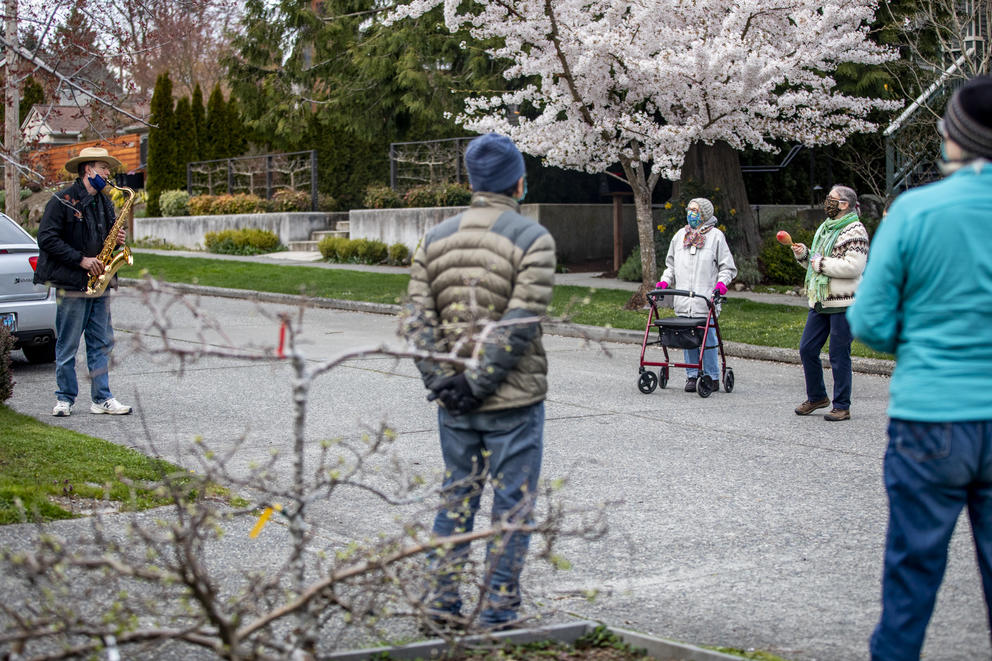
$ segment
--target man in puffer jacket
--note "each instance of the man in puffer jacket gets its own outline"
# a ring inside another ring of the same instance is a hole
[[[437,355],[455,353],[465,362],[444,362],[429,358],[415,361],[430,392],[427,400],[437,400],[441,447],[446,469],[442,505],[434,521],[433,534],[438,538],[472,530],[487,471],[494,490],[492,521],[530,522],[542,458],[547,362],[541,339],[540,319],[550,304],[555,266],[555,243],[545,228],[520,214],[518,202],[526,192],[523,157],[509,138],[491,132],[472,141],[464,156],[473,192],[470,208],[429,230],[413,258],[407,304],[401,333],[418,349]],[[519,579],[529,543],[529,533],[519,532],[490,541],[487,551],[488,589],[480,620],[489,629],[511,627],[520,605]],[[467,543],[445,552],[439,550],[430,558],[433,580],[426,603],[432,627],[463,627],[458,571],[469,555]]]

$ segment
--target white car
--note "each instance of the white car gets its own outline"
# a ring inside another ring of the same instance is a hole
[[[30,363],[46,363],[55,361],[56,289],[32,283],[39,253],[36,240],[8,216],[0,212],[0,324],[10,331],[15,340],[15,348],[20,348]]]

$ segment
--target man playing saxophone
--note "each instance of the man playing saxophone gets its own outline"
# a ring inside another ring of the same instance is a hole
[[[99,296],[86,296],[88,281],[104,272],[106,266],[99,257],[110,234],[115,231],[115,215],[113,202],[103,191],[111,175],[111,170],[121,167],[121,162],[103,148],[87,147],[64,165],[67,172],[79,175],[73,184],[55,194],[46,207],[38,232],[39,256],[34,282],[56,287],[59,291],[56,319],[56,403],[53,410],[53,416],[69,416],[78,392],[75,361],[80,341],[85,335],[87,365],[91,381],[91,414],[126,415],[133,409],[116,401],[109,388],[109,356],[114,344],[109,295],[104,289]],[[121,226],[116,231],[116,245],[124,245],[127,231]]]

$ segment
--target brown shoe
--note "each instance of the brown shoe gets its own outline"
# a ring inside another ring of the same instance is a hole
[[[805,401],[797,407],[796,406],[795,412],[797,415],[804,416],[808,415],[818,409],[824,408],[830,405],[830,398],[825,398],[817,402]]]
[[[838,421],[851,420],[850,409],[839,409],[833,408],[831,412],[824,415],[824,419],[828,421]]]

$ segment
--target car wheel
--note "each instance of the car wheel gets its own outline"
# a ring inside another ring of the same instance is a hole
[[[21,348],[28,362],[37,364],[42,363],[50,363],[55,361],[55,343],[52,341],[42,345],[25,346]]]

